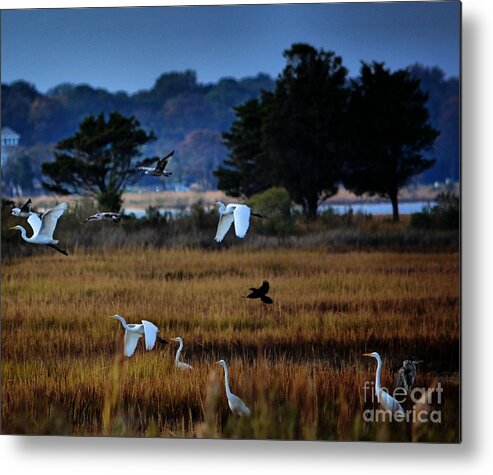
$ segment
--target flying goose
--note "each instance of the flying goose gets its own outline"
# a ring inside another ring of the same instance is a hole
[[[174,150],[168,154],[168,155],[161,159],[157,161],[155,167],[151,167],[139,166],[138,169],[143,170],[146,175],[157,176],[155,177],[161,176],[165,176],[167,177],[172,175],[172,172],[165,171],[166,166],[171,159],[174,154]],[[154,160],[150,162],[153,163]]]
[[[32,206],[32,202],[30,198],[29,197],[28,201],[21,206],[16,206],[12,207],[12,209],[11,213],[13,216],[20,217],[28,218],[30,215],[35,214],[35,213],[31,211]]]
[[[89,221],[103,221],[120,222],[121,220],[122,213],[108,212],[98,212],[84,220],[83,223],[85,223]]]

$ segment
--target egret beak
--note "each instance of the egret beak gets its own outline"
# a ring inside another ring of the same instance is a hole
[[[16,228],[16,226],[12,227],[10,227],[9,230],[15,230]]]
[[[220,363],[220,361],[217,361],[213,364],[219,365]]]
[[[366,356],[371,357],[372,356],[371,353],[364,353],[366,354],[362,354],[362,356]]]
[[[114,319],[114,315],[110,315],[112,316],[108,316],[107,318],[111,318]]]

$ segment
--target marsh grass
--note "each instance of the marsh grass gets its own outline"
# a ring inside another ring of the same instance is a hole
[[[325,251],[278,248],[263,251],[239,248],[211,252],[194,249],[148,249],[145,253],[125,248],[117,250],[81,251],[69,257],[45,254],[4,263],[2,275],[2,433],[184,437],[211,437],[328,440],[402,440],[457,441],[459,437],[459,265],[458,254],[378,253],[330,253]],[[384,358],[383,385],[393,389],[395,372],[405,357],[414,356],[424,360],[416,385],[426,387],[443,384],[442,424],[370,423],[363,421],[364,381],[373,381],[376,367],[374,361],[360,356],[365,351],[379,351]],[[105,317],[118,312],[132,322],[148,319],[159,325],[161,338],[184,337],[184,360],[194,367],[189,373],[174,368],[175,343],[146,353],[140,344],[133,358],[122,357],[123,330],[119,323]],[[232,391],[242,397],[252,410],[250,419],[238,419],[230,414],[225,396],[222,368],[212,364],[222,357],[229,362]],[[273,306],[240,298],[251,287],[266,278],[271,281]]]

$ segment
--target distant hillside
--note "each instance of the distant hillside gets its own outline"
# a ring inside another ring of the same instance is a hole
[[[21,142],[32,162],[32,174],[39,179],[40,163],[51,159],[52,146],[58,141],[73,134],[81,120],[89,114],[114,111],[127,115],[135,115],[143,127],[154,132],[158,139],[144,151],[148,155],[162,155],[172,149],[176,151],[173,165],[173,182],[188,185],[195,183],[206,189],[215,189],[216,181],[212,172],[226,157],[227,151],[222,144],[221,132],[229,129],[234,117],[233,107],[259,95],[262,89],[273,90],[275,80],[264,74],[241,79],[224,78],[213,84],[199,84],[194,71],[188,70],[183,72],[169,72],[160,76],[152,88],[128,95],[125,91],[113,93],[86,85],[60,84],[42,95],[34,86],[24,81],[2,84],[2,126],[9,126],[21,135]],[[420,182],[443,181],[447,178],[459,179],[459,84],[456,78],[446,78],[440,68],[426,68],[417,64],[410,67],[413,75],[421,80],[423,89],[429,92],[429,108],[431,124],[440,131],[440,136],[429,155],[437,159],[436,165],[420,177]],[[142,179],[141,185],[156,186],[156,180],[147,177]]]
[[[2,85],[2,125],[8,125],[21,135],[21,142],[24,147],[33,147],[36,151],[49,149],[40,145],[54,144],[62,139],[73,134],[84,117],[102,112],[118,111],[126,115],[135,115],[145,129],[153,130],[158,139],[144,151],[149,155],[161,155],[174,148],[176,159],[170,168],[174,171],[173,180],[186,185],[197,183],[205,188],[214,188],[216,184],[212,171],[222,162],[226,155],[226,149],[222,144],[221,131],[228,129],[234,117],[233,107],[259,95],[261,89],[271,90],[275,82],[268,76],[263,74],[238,80],[226,77],[213,84],[198,84],[195,72],[189,70],[184,72],[169,72],[160,76],[150,90],[143,90],[131,95],[124,92],[111,93],[103,89],[96,89],[88,85],[60,84],[43,95],[29,83],[22,81]],[[145,178],[143,184],[157,184],[156,180]],[[34,168],[40,168],[36,162]],[[43,161],[52,157],[45,157]]]
[[[458,78],[445,78],[444,72],[438,67],[426,67],[416,64],[408,68],[412,74],[420,80],[422,89],[429,93],[428,106],[431,125],[440,132],[433,149],[427,153],[428,157],[437,159],[435,165],[430,169],[422,174],[420,178],[420,183],[430,183],[436,181],[443,182],[447,177],[455,181],[459,180],[460,153],[460,87]]]

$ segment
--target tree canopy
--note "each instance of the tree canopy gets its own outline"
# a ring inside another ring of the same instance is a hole
[[[426,106],[428,95],[420,90],[420,82],[411,76],[410,72],[403,69],[392,72],[381,63],[374,62],[370,64],[362,63],[359,79],[352,81],[351,94],[346,118],[345,163],[344,183],[347,188],[359,195],[364,193],[375,194],[389,198],[392,204],[394,221],[399,221],[398,202],[398,191],[415,176],[430,168],[435,160],[423,158],[423,150],[430,149],[439,133],[429,123],[429,114]]]
[[[340,157],[342,130],[341,126],[349,92],[346,86],[347,69],[342,65],[342,58],[331,51],[317,50],[308,44],[295,44],[283,53],[288,63],[277,80],[274,93],[264,95],[265,111],[263,126],[264,145],[271,171],[275,175],[279,185],[284,187],[289,193],[294,202],[300,204],[308,218],[316,217],[318,203],[336,193],[341,176],[340,172],[342,164]]]
[[[249,197],[259,192],[269,188],[274,184],[275,180],[267,162],[263,147],[262,129],[264,116],[262,111],[263,99],[253,99],[235,108],[236,118],[228,132],[223,133],[224,144],[229,148],[229,156],[224,162],[224,166],[219,167],[215,172],[218,182],[218,187],[229,195],[237,197]]]
[[[307,44],[296,44],[284,53],[287,64],[277,81],[273,92],[263,92],[259,98],[247,102],[234,109],[237,116],[229,132],[223,134],[225,144],[229,150],[228,161],[216,171],[219,187],[232,196],[249,196],[274,186],[284,186],[294,202],[301,205],[306,216],[312,220],[316,215],[319,202],[337,192],[340,184],[357,194],[376,194],[390,199],[393,207],[393,220],[398,221],[398,191],[413,178],[431,167],[435,159],[425,157],[424,152],[432,147],[439,132],[430,125],[427,105],[428,95],[420,89],[420,81],[404,69],[391,72],[381,63],[363,64],[358,78],[347,81],[347,71],[342,64],[342,59],[331,51],[318,50]]]
[[[46,189],[60,194],[83,193],[89,193],[95,195],[98,200],[101,210],[118,211],[122,205],[121,196],[126,186],[134,180],[140,172],[135,168],[143,162],[138,160],[142,155],[141,148],[155,139],[154,134],[145,132],[140,126],[139,122],[133,117],[128,118],[116,112],[109,114],[108,120],[102,113],[97,116],[89,116],[82,121],[77,132],[72,136],[59,142],[55,149],[55,161],[44,163],[41,170],[51,180],[44,183]]]
[[[216,171],[219,187],[234,196],[242,195],[249,196],[277,185],[285,188],[294,202],[300,204],[308,217],[312,218],[316,216],[319,201],[333,195],[337,190],[341,175],[340,147],[342,134],[341,125],[349,92],[346,86],[347,69],[343,67],[341,58],[331,51],[318,50],[307,44],[295,44],[283,53],[288,63],[277,81],[273,92],[264,91],[258,99],[250,101],[235,109],[237,116],[229,132],[223,134],[230,155],[224,166]]]

